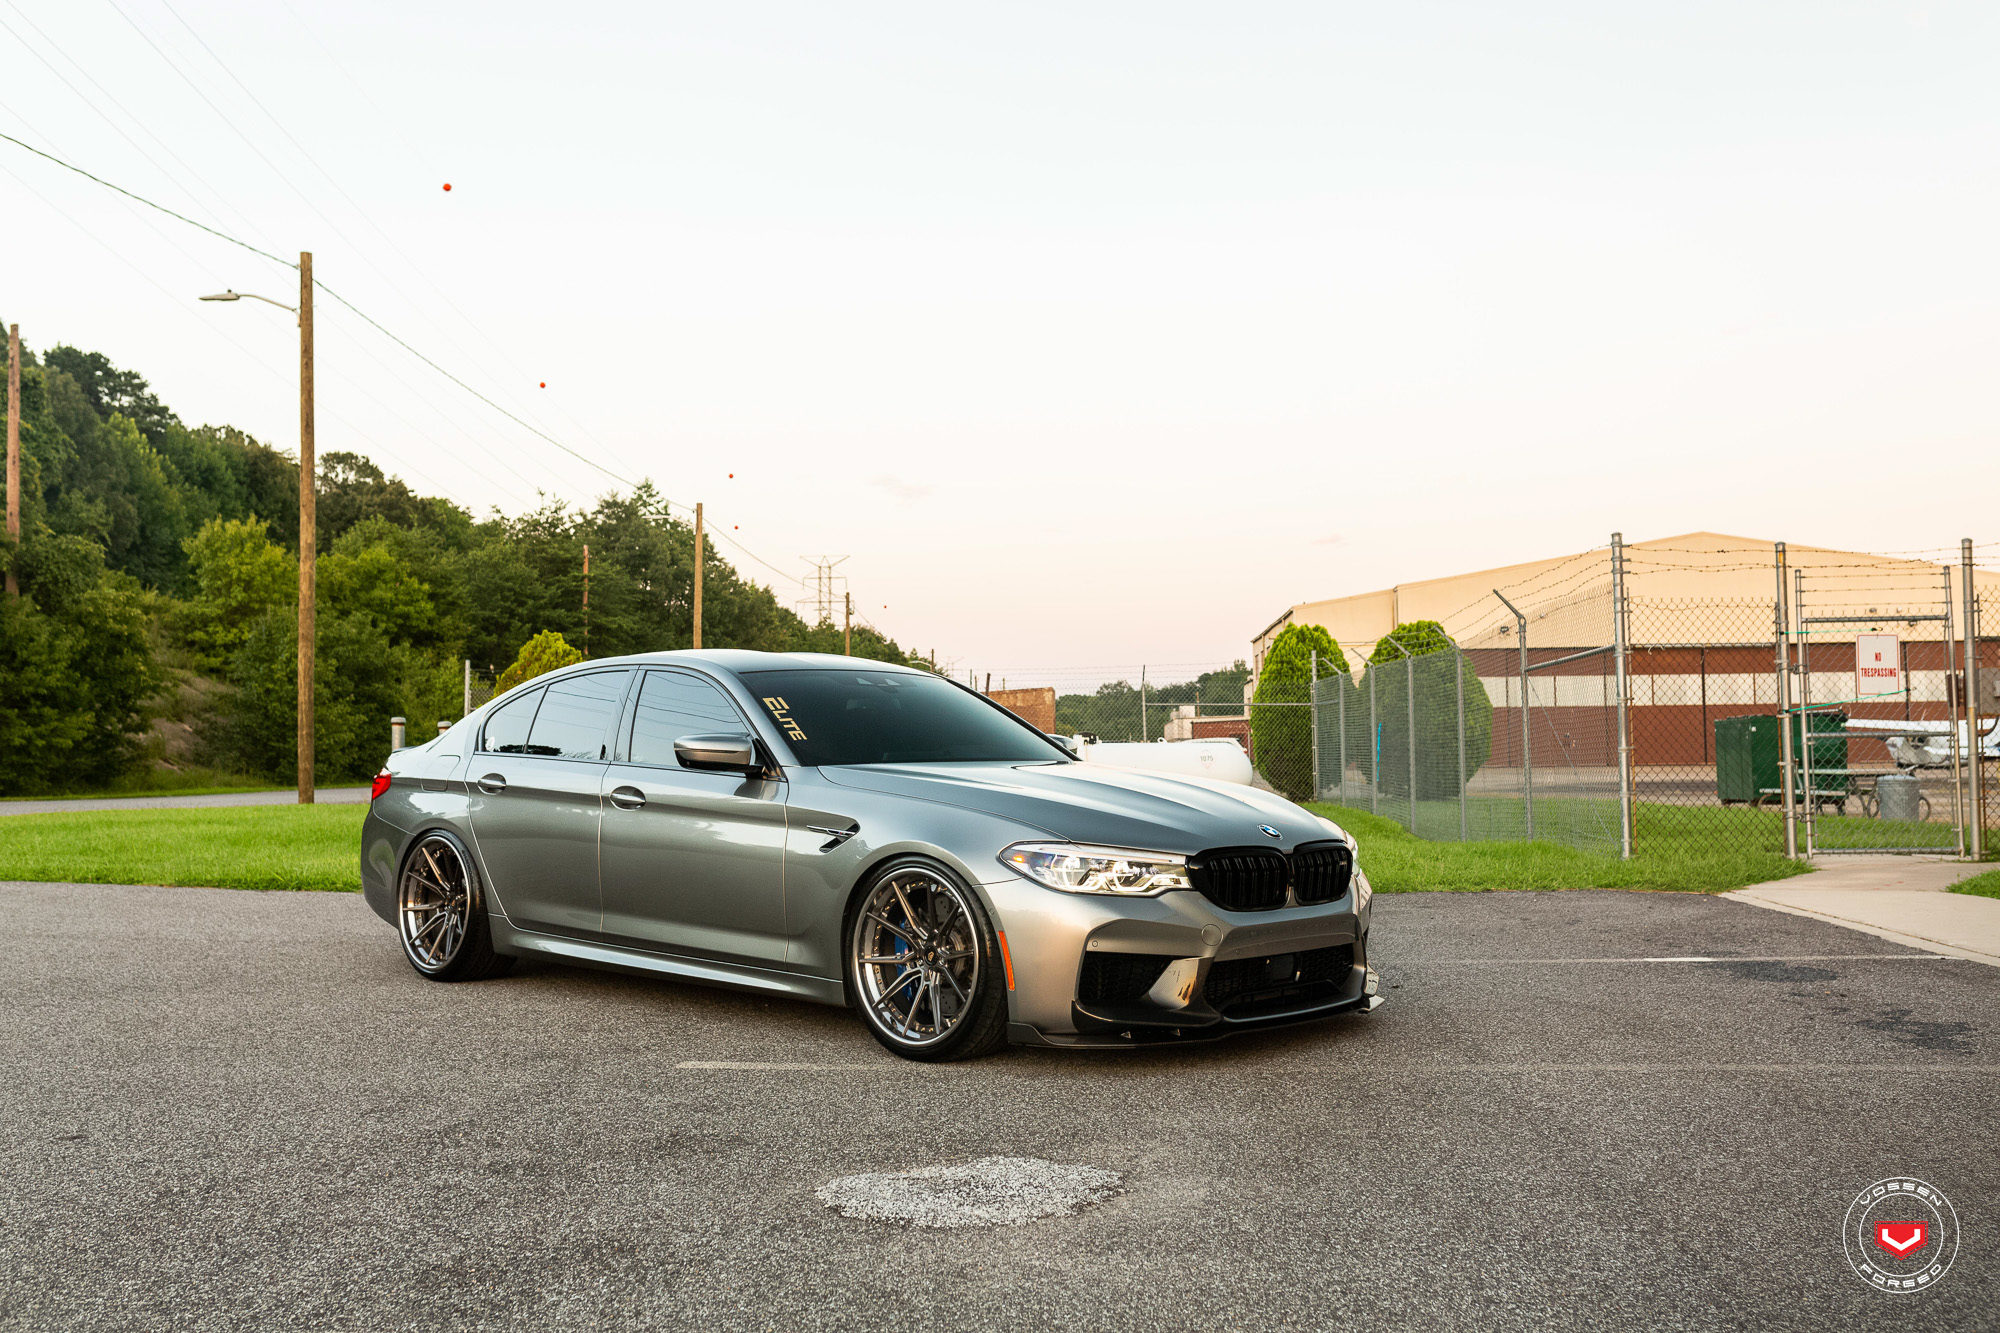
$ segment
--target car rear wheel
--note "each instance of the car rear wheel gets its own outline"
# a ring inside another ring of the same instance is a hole
[[[874,876],[860,893],[848,929],[848,988],[850,1000],[877,1041],[896,1054],[917,1061],[945,1061],[974,1058],[1004,1043],[1007,1007],[1004,967],[998,938],[976,896],[942,868],[917,860],[889,865]]]
[[[483,893],[469,854],[453,835],[436,830],[421,837],[407,855],[398,888],[398,928],[407,959],[420,974],[437,981],[474,980],[501,975],[512,967],[513,958],[495,953]]]

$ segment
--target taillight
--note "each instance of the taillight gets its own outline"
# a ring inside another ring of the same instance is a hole
[[[385,768],[373,778],[370,798],[371,802],[381,796],[390,789],[393,775]]]

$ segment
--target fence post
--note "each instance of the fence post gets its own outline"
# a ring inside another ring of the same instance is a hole
[[[1311,733],[1312,800],[1317,801],[1321,799],[1322,789],[1320,771],[1320,746],[1318,716],[1318,692],[1317,653],[1315,648],[1310,655],[1309,700],[1309,714]]]
[[[1797,761],[1793,752],[1790,700],[1790,652],[1787,620],[1786,544],[1778,541],[1775,545],[1776,595],[1774,611],[1776,650],[1776,710],[1780,728],[1780,797],[1783,809],[1784,846],[1787,859],[1798,859],[1798,841],[1793,768]]]
[[[1142,665],[1140,690],[1141,714],[1141,724],[1137,740],[1143,743],[1148,740],[1147,713],[1147,691],[1146,668]]]
[[[1960,715],[1967,713],[1965,691],[1954,684],[1955,673],[1951,669],[1956,653],[1951,597],[1951,570],[1949,564],[1942,566],[1944,610],[1942,637],[1943,661],[1948,710],[1950,745],[1952,757],[1952,815],[1956,833],[1957,855],[1966,856],[1968,846],[1965,823],[1966,776],[1961,769],[1961,756],[1965,748],[1960,729]]]
[[[1346,687],[1337,688],[1337,715],[1339,734],[1339,783],[1341,803],[1345,804],[1345,777],[1348,765],[1346,744],[1345,713]],[[1351,685],[1351,673],[1347,673],[1344,678]]]
[[[1377,718],[1377,696],[1375,666],[1371,662],[1367,675],[1369,687],[1369,724],[1371,813],[1379,813],[1379,780],[1380,748],[1379,725]]]
[[[471,695],[471,661],[465,658],[463,672],[463,709],[462,716],[469,716],[472,710]]]
[[[1617,721],[1621,859],[1631,859],[1633,847],[1634,796],[1629,717],[1628,633],[1622,533],[1612,533],[1614,642],[1614,658],[1617,699]]]
[[[1814,784],[1812,771],[1815,747],[1811,725],[1812,677],[1810,661],[1811,638],[1806,621],[1806,605],[1803,592],[1804,568],[1792,569],[1795,622],[1798,626],[1797,663],[1799,686],[1797,709],[1800,730],[1796,747],[1799,753],[1801,792],[1801,811],[1805,833],[1804,846],[1808,859],[1816,852],[1816,811],[1813,801]]]
[[[1469,841],[1468,797],[1467,793],[1465,716],[1464,703],[1464,654],[1454,647],[1456,686],[1456,697],[1458,786],[1460,810],[1460,842]]]
[[[1965,659],[1964,673],[1969,759],[1969,855],[1975,861],[1983,858],[1984,844],[1983,743],[1980,735],[1977,624],[1977,603],[1974,589],[1973,542],[1968,537],[1961,542],[1961,592],[1963,604]]]
[[[1406,657],[1407,672],[1409,745],[1409,828],[1412,835],[1416,834],[1418,804],[1416,713],[1416,685],[1414,671],[1415,655],[1409,653]]]
[[[1527,622],[1525,614],[1495,588],[1494,594],[1516,618],[1519,659],[1522,782],[1525,834],[1526,839],[1532,841],[1534,837],[1534,825],[1528,665]]]
[[[398,751],[406,747],[406,733],[407,721],[402,715],[390,718],[391,740],[391,748],[392,752]]]

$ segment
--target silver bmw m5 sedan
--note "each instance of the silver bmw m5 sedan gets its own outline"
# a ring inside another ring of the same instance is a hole
[[[496,976],[527,954],[850,1006],[887,1049],[918,1061],[972,1058],[1009,1041],[1067,1048],[1201,1039],[1379,1005],[1367,951],[1371,891],[1351,836],[1293,803],[1253,788],[1087,763],[978,693],[926,672],[835,656],[696,650],[592,661],[521,684],[424,745],[395,753],[376,780],[360,849],[366,901],[398,931],[405,956],[422,976],[446,982]]]

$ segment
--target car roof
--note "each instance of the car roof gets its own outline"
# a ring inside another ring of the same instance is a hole
[[[925,671],[871,659],[820,653],[786,653],[731,649],[703,649],[666,651],[588,660],[570,667],[566,671],[613,666],[646,665],[682,665],[703,667],[732,674],[773,670],[823,669],[858,669],[928,675]]]

